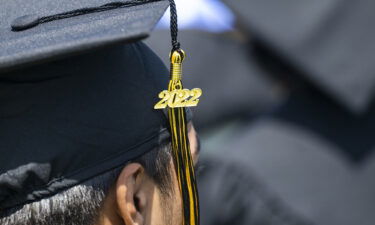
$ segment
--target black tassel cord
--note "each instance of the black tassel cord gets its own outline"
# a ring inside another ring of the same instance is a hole
[[[169,107],[168,112],[172,142],[173,157],[175,166],[184,209],[183,210],[183,217],[184,215],[183,225],[199,225],[200,218],[199,217],[199,201],[193,162],[190,149],[187,132],[186,112],[184,107]],[[177,37],[178,33],[177,12],[174,0],[170,0],[170,28],[172,44],[172,51],[170,56],[171,62],[171,77],[168,90],[171,93],[176,90],[183,90],[183,86],[181,81],[182,75],[182,62],[185,57],[185,53],[180,48],[180,44]]]

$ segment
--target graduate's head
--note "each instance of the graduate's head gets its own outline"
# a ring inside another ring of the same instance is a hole
[[[188,90],[183,88],[181,81],[181,64],[185,56],[177,40],[177,16],[173,0],[128,0],[120,1],[108,0],[102,1],[80,0],[31,0],[22,2],[22,10],[19,1],[6,1],[0,9],[0,96],[0,224],[149,224],[199,224],[198,198],[188,135],[191,142],[194,156],[196,138],[192,124],[187,124],[187,107],[197,106],[201,89]],[[139,40],[147,36],[163,14],[169,4],[171,12],[171,30],[173,51],[171,55],[171,75],[156,55]]]
[[[155,219],[162,219],[169,220],[168,216],[163,216],[164,212],[160,212],[161,204],[168,209],[174,208],[170,203],[174,199],[174,194],[172,182],[172,170],[170,166],[170,160],[171,156],[170,149],[168,144],[163,145],[130,162],[126,163],[123,167],[116,168],[95,177],[50,197],[45,198],[31,203],[16,207],[11,208],[1,212],[0,220],[1,224],[6,224],[13,225],[17,224],[34,225],[57,225],[80,224],[84,225],[107,224],[155,224]],[[153,213],[162,218],[155,218],[151,221],[148,221]]]
[[[124,224],[128,225],[137,224],[139,225],[144,224],[166,225],[179,224],[182,219],[182,214],[181,200],[177,184],[174,167],[172,160],[170,143],[166,142],[148,152],[142,156],[127,163],[123,166],[113,169],[50,197],[37,201],[0,212],[0,224],[47,225],[99,225]],[[192,123],[189,123],[189,137],[192,154],[195,162],[197,161],[199,149],[199,140]]]
[[[182,219],[182,203],[176,175],[171,155],[171,149],[169,144],[162,145],[160,151],[152,151],[148,153],[137,162],[131,163],[124,167],[119,174],[115,183],[109,191],[104,201],[96,224],[104,225],[117,224],[143,224],[168,225],[181,224]],[[189,125],[189,136],[192,154],[195,162],[197,160],[199,148],[197,135],[191,123]]]
[[[141,42],[132,44],[115,46],[0,75],[0,143],[1,147],[0,168],[0,224],[34,224],[38,225],[53,224],[65,225],[70,224],[90,225],[101,224],[164,224],[179,224],[182,220],[182,208],[180,192],[172,157],[167,118],[163,111],[152,109],[157,99],[157,94],[167,84],[168,72],[158,57]],[[189,121],[188,132],[193,158],[197,158],[198,146],[197,138],[193,125]]]

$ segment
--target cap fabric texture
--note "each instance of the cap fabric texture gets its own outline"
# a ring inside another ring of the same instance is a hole
[[[79,9],[93,7],[98,7],[104,4],[116,2],[112,0],[57,0],[53,1],[45,0],[6,0],[1,2],[0,13],[0,73],[23,66],[38,63],[67,55],[74,54],[120,42],[128,42],[140,39],[147,36],[164,13],[169,4],[167,0],[156,0],[153,2],[131,7],[125,7],[98,12],[62,19],[40,24],[34,27],[21,31],[12,31],[12,24],[18,23],[27,22],[27,18],[40,18]],[[128,2],[126,0],[119,2]]]
[[[112,47],[10,73],[0,75],[0,210],[34,201],[54,194],[118,166],[145,153],[154,148],[169,137],[167,129],[167,118],[162,111],[153,109],[154,103],[158,101],[158,92],[164,88],[167,83],[169,74],[165,66],[155,54],[141,42],[118,47]]]
[[[261,40],[265,44],[279,56],[294,66],[305,75],[305,78],[353,112],[360,113],[366,111],[373,98],[375,86],[375,77],[373,73],[375,65],[373,41],[375,37],[375,31],[371,22],[375,15],[372,10],[375,6],[375,2],[371,0],[360,1],[342,0],[321,0],[313,1],[305,0],[301,1],[289,0],[282,1],[272,0],[226,0],[225,2],[237,13],[242,22],[251,33],[251,37]]]

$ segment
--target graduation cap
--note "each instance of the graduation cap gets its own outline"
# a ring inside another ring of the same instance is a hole
[[[201,89],[184,89],[181,82],[182,73],[181,68],[185,55],[177,39],[177,16],[174,1],[156,0],[132,0],[126,1],[92,0],[67,1],[14,0],[3,2],[0,11],[0,206],[0,211],[6,209],[22,205],[48,197],[119,166],[146,153],[166,140],[171,140],[174,161],[184,207],[184,224],[199,224],[198,201],[193,166],[187,137],[186,116],[186,107],[198,105]],[[145,45],[136,41],[146,37],[153,28],[169,5],[171,10],[171,32],[172,36],[171,69],[170,75],[158,57]],[[161,109],[168,109],[168,117]],[[127,45],[115,45],[120,43],[127,43]]]
[[[368,21],[374,21],[374,14],[371,9],[375,7],[375,2],[370,0],[360,2],[347,0],[339,1],[328,1],[324,0],[314,1],[305,0],[301,1],[287,0],[283,1],[263,0],[224,0],[237,14],[242,25],[251,33],[251,37],[261,41],[276,55],[281,57],[304,74],[306,79],[352,112],[359,113],[365,112],[372,101],[375,87],[375,77],[373,73],[375,66],[373,42],[375,34],[372,24]]]

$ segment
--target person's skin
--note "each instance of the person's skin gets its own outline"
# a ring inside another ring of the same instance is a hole
[[[178,225],[182,224],[182,209],[181,198],[178,186],[178,183],[172,159],[170,163],[171,168],[172,184],[173,189],[170,196],[162,195],[159,189],[152,179],[146,175],[144,168],[139,163],[131,163],[124,167],[118,178],[114,187],[110,190],[108,195],[105,200],[96,225]],[[198,137],[193,125],[189,122],[188,127],[188,134],[192,156],[195,164],[197,163],[200,145]]]

